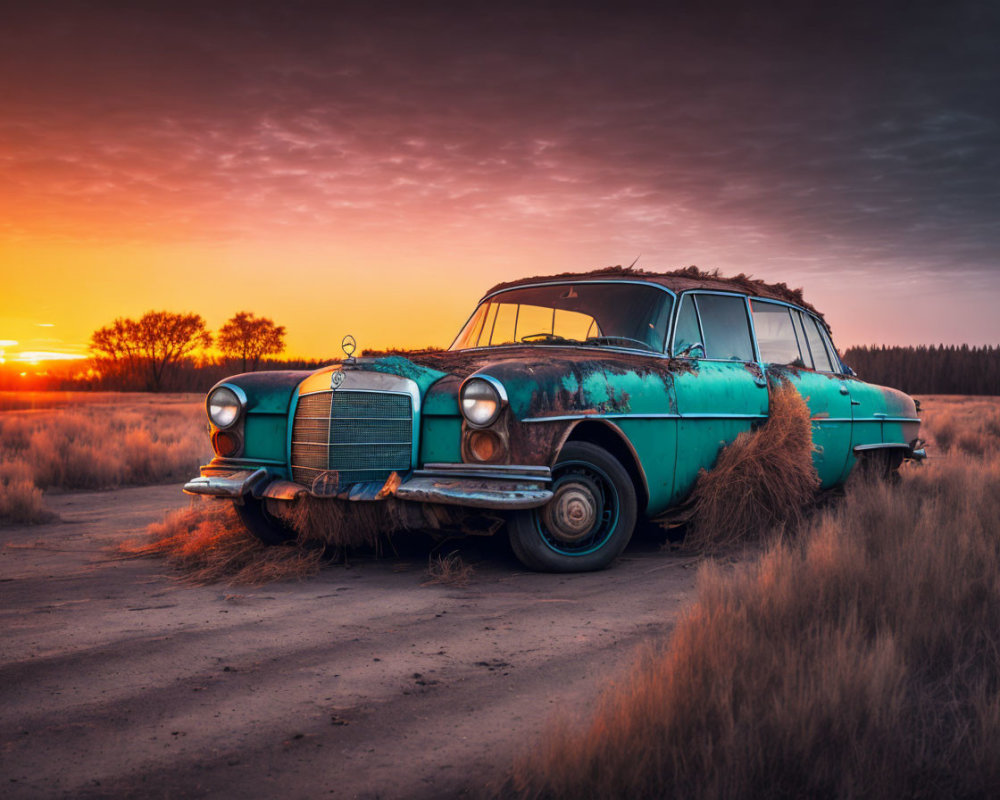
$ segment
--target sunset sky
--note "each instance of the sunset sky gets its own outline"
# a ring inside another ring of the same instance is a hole
[[[289,356],[339,357],[341,337],[352,332],[362,347],[448,345],[483,291],[495,282],[521,276],[629,263],[653,270],[695,264],[797,285],[828,317],[838,344],[998,343],[1000,334],[1000,3],[676,3],[586,11],[576,4],[468,4],[409,11],[375,3],[205,3],[203,8],[181,4],[17,4],[4,10],[0,33],[0,351],[9,360],[26,353],[85,353],[90,332],[116,318],[155,309],[200,312],[214,330],[239,309],[270,317],[286,327]]]

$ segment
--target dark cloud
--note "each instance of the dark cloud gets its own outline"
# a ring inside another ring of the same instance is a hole
[[[698,253],[739,265],[749,252],[785,253],[803,265],[875,261],[927,270],[946,268],[992,272],[999,253],[1000,119],[994,88],[1000,67],[998,6],[985,3],[867,3],[855,9],[817,4],[765,3],[647,9],[571,11],[555,6],[406,12],[367,5],[212,5],[208,10],[91,5],[77,11],[19,11],[0,35],[0,193],[8,197],[0,227],[8,237],[45,233],[81,237],[225,239],[273,230],[310,229],[373,236],[385,233],[495,229],[579,245],[607,242],[626,251]]]

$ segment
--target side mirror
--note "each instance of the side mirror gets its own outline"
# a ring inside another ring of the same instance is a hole
[[[675,354],[675,357],[682,358],[682,357],[695,358],[705,358],[705,349],[703,343],[697,342],[687,346]],[[695,350],[701,351],[697,355],[693,354]]]
[[[855,370],[846,364],[842,362],[841,363],[843,374],[854,377],[856,374]]]

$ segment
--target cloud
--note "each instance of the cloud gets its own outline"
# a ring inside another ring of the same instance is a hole
[[[324,13],[310,6],[282,12],[261,4],[227,10],[63,14],[55,25],[22,11],[0,53],[0,71],[17,76],[0,121],[0,234],[9,237],[223,241],[284,233],[357,239],[466,235],[559,242],[578,249],[611,244],[626,252],[695,253],[737,265],[769,251],[808,267],[811,253],[822,253],[822,263],[913,263],[924,269],[992,270],[1000,247],[997,207],[1000,129],[992,89],[999,57],[990,43],[997,15],[972,3],[936,10],[932,4],[908,4],[907,16],[876,9],[834,13],[789,7],[769,17],[724,4],[700,13],[563,15],[555,12],[494,9],[476,14]]]

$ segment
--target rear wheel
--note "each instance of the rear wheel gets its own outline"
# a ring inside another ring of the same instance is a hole
[[[512,549],[523,564],[532,570],[557,572],[591,571],[605,568],[622,552],[632,536],[637,516],[637,503],[635,489],[626,470],[610,453],[595,445],[583,442],[570,442],[565,445],[553,470],[552,499],[543,507],[513,513],[507,526]]]
[[[865,451],[858,460],[855,470],[858,474],[859,479],[865,482],[885,482],[893,484],[900,480],[899,470],[905,454],[901,448],[885,448]]]
[[[234,509],[248,531],[263,543],[269,545],[278,545],[296,538],[295,531],[267,511],[262,500],[247,495],[242,502],[233,501]]]

